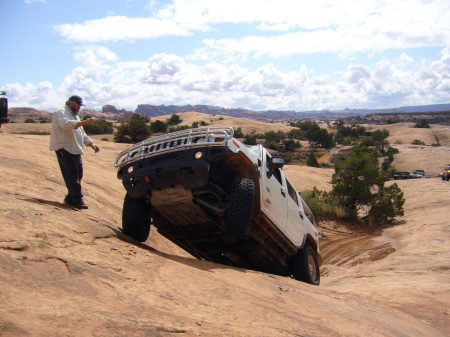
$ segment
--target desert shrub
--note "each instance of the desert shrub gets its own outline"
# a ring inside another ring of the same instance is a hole
[[[36,121],[32,118],[26,118],[24,121],[24,123],[36,123]]]
[[[294,152],[284,152],[277,155],[281,155],[279,156],[283,157],[285,165],[286,164],[293,164],[304,165],[305,163],[305,157],[303,153],[292,151]]]
[[[150,122],[150,118],[149,117],[138,113],[134,113],[131,117],[131,120],[140,120],[145,122],[146,123]]]
[[[25,131],[21,132],[14,132],[14,134],[18,134],[35,135],[50,135],[50,133],[45,131]]]
[[[87,134],[91,135],[96,134],[94,135],[103,134],[112,134],[114,130],[113,127],[113,123],[102,119],[95,119],[93,125],[87,125],[83,126],[83,128]]]
[[[257,136],[256,135],[246,134],[244,137],[244,141],[243,139],[244,144],[251,145],[256,145]]]
[[[188,125],[179,125],[175,127],[172,127],[174,126],[168,128],[168,132],[174,132],[188,129],[191,127]]]
[[[427,120],[426,119],[422,119],[421,121],[415,124],[415,128],[430,128],[430,126]]]
[[[116,127],[116,131],[114,137],[114,142],[125,143],[136,143],[149,138],[152,132],[149,126],[146,122],[149,119],[139,118],[132,118],[127,122],[122,121],[119,126]],[[136,113],[135,115],[140,115]]]
[[[234,137],[239,138],[244,138],[244,134],[241,127],[239,127],[235,130],[234,131]]]
[[[284,139],[282,143],[284,147],[284,151],[286,152],[288,151],[292,151],[296,149],[297,148],[301,147],[301,146],[300,142],[296,141],[292,139]]]
[[[414,145],[424,145],[426,144],[422,141],[418,139],[416,139],[412,141],[411,144]]]
[[[305,190],[301,192],[303,198],[311,210],[315,215],[330,218],[342,219],[346,218],[346,213],[345,208],[336,203],[331,193],[329,192],[318,190],[315,186],[312,190]]]
[[[291,139],[306,140],[307,140],[306,131],[303,131],[299,129],[292,129],[287,133],[287,137]]]

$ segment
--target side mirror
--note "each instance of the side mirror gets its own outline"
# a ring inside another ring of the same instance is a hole
[[[274,157],[276,156],[272,157],[272,168],[276,169],[277,168],[282,168],[284,165],[284,159],[281,157]]]
[[[273,171],[276,169],[281,168],[284,166],[284,159],[281,157],[277,157],[275,156],[268,159],[267,166],[267,177],[269,178],[273,175]]]

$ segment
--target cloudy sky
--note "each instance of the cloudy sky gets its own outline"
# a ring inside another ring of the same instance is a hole
[[[82,96],[88,108],[99,109],[106,104],[133,111],[138,104],[170,105],[201,104],[257,110],[292,110],[296,111],[355,108],[382,108],[443,103],[450,103],[450,1],[445,0],[220,0],[0,0],[0,90],[7,90],[10,108],[27,106],[50,111],[60,108],[71,94]]]

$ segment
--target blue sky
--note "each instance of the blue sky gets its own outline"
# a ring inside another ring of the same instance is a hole
[[[313,1],[293,0],[79,0],[1,0],[0,5],[0,27],[2,46],[0,54],[0,90],[6,90],[10,107],[31,107],[51,111],[61,107],[71,94],[82,96],[88,108],[99,109],[107,103],[121,109],[134,110],[138,104],[170,105],[203,104],[232,108],[245,108],[255,110],[292,110],[296,111],[355,108],[383,108],[444,103],[450,103],[450,2],[446,0],[317,0]]]

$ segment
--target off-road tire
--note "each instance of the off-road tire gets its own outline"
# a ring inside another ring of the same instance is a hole
[[[294,279],[314,285],[320,285],[320,273],[317,255],[314,249],[310,245],[306,244],[303,249],[299,250],[292,260],[292,267],[293,275]]]
[[[146,241],[149,235],[150,231],[150,224],[151,222],[150,217],[151,209],[151,205],[147,203],[145,199],[141,198],[137,199],[134,199],[128,194],[125,195],[122,214],[122,232],[127,235],[138,241],[142,242]]]
[[[253,180],[246,178],[236,178],[233,182],[231,188],[230,202],[225,223],[225,232],[230,235],[239,238],[244,238],[246,234],[250,224],[252,216],[255,192],[255,188]]]

